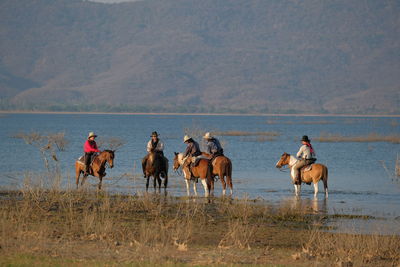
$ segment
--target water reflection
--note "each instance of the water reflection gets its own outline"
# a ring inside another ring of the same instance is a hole
[[[300,196],[292,196],[282,200],[282,204],[290,207],[295,210],[304,211],[306,212],[310,211],[314,213],[328,213],[328,210],[327,199],[325,198],[320,199],[316,198],[303,198]]]

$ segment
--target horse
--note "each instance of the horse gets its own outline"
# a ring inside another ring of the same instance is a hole
[[[116,151],[110,150],[103,150],[99,155],[95,156],[95,157],[92,162],[89,169],[89,174],[93,176],[98,177],[99,179],[98,189],[100,190],[102,186],[102,180],[105,175],[106,177],[105,168],[106,170],[106,165],[108,162],[109,167],[113,169],[114,163],[114,152]],[[78,190],[80,174],[85,172],[85,165],[83,161],[77,160],[75,163],[76,181],[76,186]],[[81,185],[82,187],[87,177],[87,175],[82,177]]]
[[[212,176],[211,171],[209,165],[209,160],[205,158],[199,158],[197,166],[191,167],[191,172],[188,165],[192,163],[192,159],[193,158],[189,157],[185,160],[182,153],[174,152],[175,156],[174,157],[174,161],[173,168],[176,172],[181,166],[183,172],[186,184],[187,194],[190,197],[190,183],[193,182],[193,190],[196,197],[197,195],[196,181],[192,179],[192,174],[195,179],[200,179],[204,188],[206,198],[210,195]]]
[[[223,189],[222,193],[224,197],[226,194],[226,187],[227,183],[230,189],[230,193],[231,197],[233,193],[232,174],[232,165],[231,161],[228,157],[221,155],[222,156],[218,156],[213,160],[212,165],[212,174],[213,178],[217,176],[218,176],[221,181]],[[215,191],[214,190],[214,179],[211,179],[211,192]],[[204,152],[201,154],[209,158],[211,157],[211,155],[207,153]],[[225,182],[225,178],[226,176],[226,180]]]
[[[167,188],[168,178],[168,159],[167,159],[160,154],[156,152],[150,152],[147,159],[146,164],[146,166],[144,166],[143,171],[145,174],[145,178],[147,179],[146,184],[146,191],[148,190],[150,177],[153,176],[154,180],[154,189],[156,189],[156,183],[158,182],[159,191],[161,187],[161,180],[160,176],[164,178],[164,188]]]
[[[313,183],[314,187],[314,197],[317,197],[318,191],[318,183],[321,179],[324,185],[325,197],[328,198],[328,168],[322,164],[315,163],[311,165],[311,170],[306,170],[307,166],[302,168],[300,171],[301,173],[301,182],[309,184]],[[291,170],[291,177],[294,184],[296,196],[299,196],[301,188],[301,183],[299,184],[295,183],[294,171],[293,167],[298,160],[297,158],[287,153],[283,153],[280,159],[276,164],[277,169],[283,166],[288,165]]]

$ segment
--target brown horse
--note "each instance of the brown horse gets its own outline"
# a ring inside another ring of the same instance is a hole
[[[206,198],[210,195],[212,176],[209,165],[209,160],[205,158],[201,158],[196,166],[191,167],[191,172],[188,165],[193,161],[191,157],[184,158],[182,153],[173,152],[175,153],[173,168],[175,171],[182,167],[182,169],[186,183],[187,195],[190,196],[190,183],[193,182],[193,188],[195,196],[197,196],[196,179],[200,179],[204,188]],[[193,179],[192,177],[193,174]]]
[[[230,195],[234,194],[233,193],[232,174],[232,164],[230,159],[225,156],[218,156],[213,160],[212,165],[212,174],[213,178],[217,176],[221,180],[223,191],[222,193],[224,197],[226,194],[226,185],[227,183],[230,188]],[[213,194],[214,188],[214,179],[212,179],[211,182],[211,191]],[[210,154],[203,152],[202,154],[210,159],[211,155]],[[226,180],[225,182],[225,178],[226,176]]]
[[[98,190],[99,189],[100,190],[102,186],[102,180],[105,175],[106,163],[110,166],[108,167],[113,168],[114,155],[114,151],[110,150],[104,150],[98,155],[94,158],[90,166],[89,173],[91,175],[99,178]],[[78,160],[75,162],[76,182],[76,186],[78,189],[80,175],[82,172],[83,174],[85,170],[85,166],[84,162]],[[82,177],[81,185],[82,187],[87,177],[87,175]]]
[[[307,167],[301,169],[301,182],[309,184],[313,183],[314,187],[314,197],[316,197],[318,192],[318,183],[321,179],[324,185],[325,197],[328,198],[328,170],[326,166],[321,164],[312,164],[310,170],[306,170]],[[300,195],[301,184],[296,184],[295,181],[293,166],[294,166],[298,159],[295,157],[287,153],[283,153],[280,159],[275,166],[280,169],[283,166],[288,165],[291,170],[291,176],[295,189],[296,196]]]
[[[147,180],[146,183],[146,191],[148,190],[150,177],[153,176],[154,180],[154,189],[156,189],[156,182],[158,182],[158,187],[160,191],[161,185],[161,180],[160,176],[164,176],[164,188],[167,188],[168,178],[168,159],[165,158],[160,154],[156,152],[151,152],[148,157],[147,159],[145,169],[144,167],[143,171],[145,174]]]

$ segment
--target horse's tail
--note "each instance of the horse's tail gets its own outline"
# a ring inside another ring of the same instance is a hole
[[[323,165],[324,169],[323,167],[323,177],[322,177],[323,179],[324,189],[326,197],[328,196],[328,169],[327,167]]]
[[[207,166],[206,179],[209,193],[211,190],[211,185],[213,177],[212,174],[212,165],[207,163]]]
[[[233,189],[232,178],[232,164],[230,160],[230,159],[227,158],[227,163],[225,167],[226,183],[227,181],[228,185],[231,189]]]

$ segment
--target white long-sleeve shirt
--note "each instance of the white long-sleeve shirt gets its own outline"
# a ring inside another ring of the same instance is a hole
[[[156,147],[154,150],[155,151],[163,151],[164,147],[164,146],[163,142],[159,139]],[[149,152],[150,153],[152,149],[152,139],[150,139],[150,140],[147,144],[147,152]]]
[[[299,150],[297,154],[297,158],[306,159],[310,159],[315,158],[315,152],[313,153],[312,154],[310,148],[306,145],[302,145]]]

